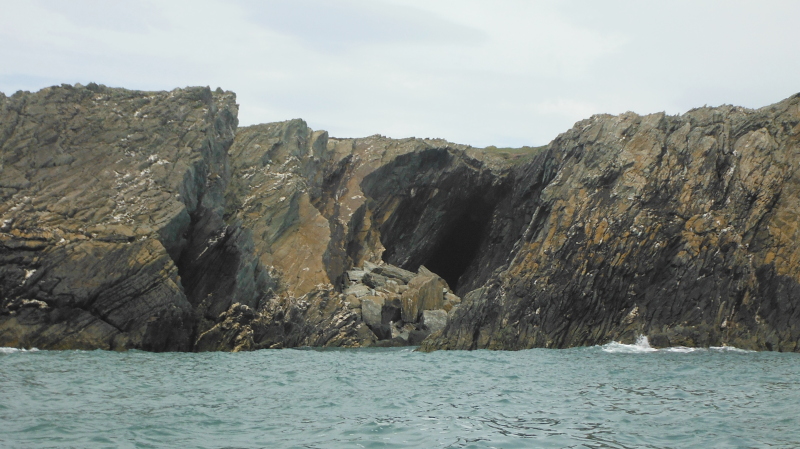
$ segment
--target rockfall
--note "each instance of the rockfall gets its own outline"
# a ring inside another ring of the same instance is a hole
[[[421,345],[421,350],[559,348],[648,338],[653,346],[734,346],[746,349],[800,351],[800,95],[757,110],[729,106],[697,108],[681,115],[597,115],[580,122],[544,147],[519,149],[474,148],[437,139],[333,138],[296,120],[239,128],[234,93],[197,87],[163,92],[140,92],[91,84],[48,88],[35,93],[0,94],[0,346],[48,349],[140,349],[154,351],[231,351],[308,346],[376,346]]]

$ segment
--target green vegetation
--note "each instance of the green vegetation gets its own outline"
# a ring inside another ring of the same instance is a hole
[[[489,154],[498,156],[507,161],[513,163],[517,163],[529,160],[544,151],[547,147],[547,145],[534,147],[528,146],[524,146],[519,148],[503,147],[497,147],[492,145],[478,150]]]

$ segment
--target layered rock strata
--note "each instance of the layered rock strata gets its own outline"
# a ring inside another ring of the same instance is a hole
[[[205,88],[177,89],[171,92],[138,92],[93,85],[52,87],[39,92],[0,97],[1,148],[0,311],[0,345],[60,349],[232,350],[301,346],[362,346],[389,339],[394,344],[420,341],[435,320],[438,328],[446,317],[406,294],[404,299],[421,313],[403,318],[383,336],[384,327],[366,325],[361,308],[349,302],[347,271],[368,264],[385,265],[382,239],[400,226],[395,221],[409,207],[429,217],[419,225],[428,231],[412,244],[389,242],[390,262],[401,259],[405,267],[416,271],[439,250],[429,246],[445,237],[440,226],[456,226],[451,209],[463,215],[479,189],[492,188],[495,170],[468,156],[469,148],[429,139],[392,140],[378,135],[362,139],[329,139],[327,133],[311,131],[301,119],[237,130],[235,95]],[[463,176],[482,180],[472,188],[439,191],[437,186],[452,186]],[[382,192],[380,182],[395,182],[395,192]],[[420,173],[416,169],[432,160],[438,165]],[[380,286],[373,300],[390,294]],[[426,298],[426,290],[402,285]],[[448,282],[428,272],[444,289]]]
[[[800,184],[800,94],[774,105],[753,111],[731,106],[696,109],[680,116],[623,114],[619,116],[599,115],[577,123],[574,128],[555,139],[544,152],[516,172],[511,204],[528,222],[502,269],[482,286],[465,295],[464,302],[442,332],[423,343],[423,349],[512,349],[602,344],[612,340],[632,342],[637,334],[648,336],[654,346],[709,346],[730,345],[747,349],[794,351],[800,350]]]
[[[0,96],[0,295],[0,345],[63,349],[82,348],[169,350],[191,350],[196,322],[191,295],[187,295],[181,277],[186,275],[179,260],[193,250],[192,237],[221,217],[228,166],[224,154],[232,142],[237,125],[237,107],[233,93],[200,88],[178,89],[171,92],[135,92],[94,85],[52,87],[33,94],[20,92],[10,97]]]
[[[800,130],[800,96],[756,111],[733,107],[700,108],[679,116],[598,115],[577,124],[544,148],[519,150],[477,149],[436,139],[332,138],[299,119],[237,129],[235,95],[197,87],[164,92],[137,92],[91,85],[55,87],[0,99],[0,345],[57,349],[236,350],[305,346],[422,345],[422,349],[512,349],[590,345],[647,335],[654,346],[732,345],[752,349],[796,351],[800,340],[800,248],[797,222],[800,194],[796,165]]]

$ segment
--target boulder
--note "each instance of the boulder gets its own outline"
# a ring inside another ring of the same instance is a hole
[[[380,296],[366,296],[361,299],[362,320],[374,330],[375,327],[382,325],[382,310],[384,303],[384,298]]]
[[[402,319],[406,322],[417,322],[421,311],[440,309],[444,307],[444,297],[443,290],[447,288],[446,282],[438,276],[434,275],[420,275],[413,278],[408,285],[408,290],[403,293],[401,298],[402,308]]]
[[[386,324],[381,324],[374,326],[370,326],[370,328],[376,336],[378,340],[390,340],[392,337],[392,333],[390,325]]]
[[[351,285],[361,283],[364,276],[367,272],[363,270],[354,269],[347,271],[346,275],[346,279],[348,280],[347,286],[349,287]]]
[[[370,272],[365,274],[362,279],[362,283],[374,289],[385,289],[390,278],[374,273]]]
[[[365,285],[361,284],[354,284],[343,291],[344,295],[349,297],[351,295],[356,298],[361,298],[368,295],[371,295],[373,290],[369,287]]]
[[[422,311],[422,315],[421,322],[431,333],[436,332],[444,328],[447,322],[447,317],[448,315],[446,311],[441,309],[439,310],[426,310]]]
[[[372,272],[386,277],[398,280],[405,284],[409,283],[416,275],[412,272],[400,268],[392,265],[387,264],[375,267]]]

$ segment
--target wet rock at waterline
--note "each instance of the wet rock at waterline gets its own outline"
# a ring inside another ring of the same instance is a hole
[[[332,138],[298,120],[237,128],[235,95],[200,87],[148,93],[78,84],[0,97],[0,345],[57,349],[238,350],[304,346],[422,345],[423,349],[563,347],[632,340],[646,334],[654,346],[731,345],[751,349],[797,351],[800,340],[800,230],[800,184],[796,170],[800,149],[800,99],[796,96],[764,109],[750,110],[728,106],[696,109],[680,116],[599,115],[583,121],[542,149],[477,149],[436,139]]]
[[[599,115],[577,123],[574,128],[556,138],[536,159],[518,168],[509,206],[523,216],[526,224],[506,262],[481,287],[464,295],[464,301],[442,332],[423,342],[423,349],[563,347],[600,344],[613,340],[633,343],[637,335],[647,335],[654,346],[734,346],[746,349],[800,351],[800,129],[800,94],[779,103],[755,111],[731,106],[695,109],[679,116],[623,114],[619,116]]]

